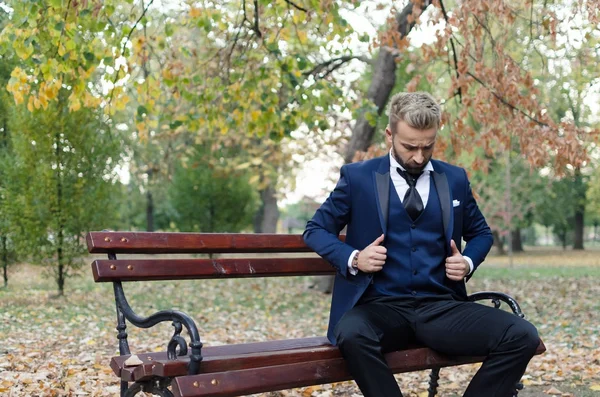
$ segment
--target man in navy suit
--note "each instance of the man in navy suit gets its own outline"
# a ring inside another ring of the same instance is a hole
[[[487,356],[463,396],[470,397],[510,397],[539,343],[537,331],[530,323],[505,311],[467,301],[465,283],[485,258],[492,245],[492,234],[473,196],[465,170],[441,161],[431,159],[441,118],[441,108],[430,94],[418,92],[398,94],[391,99],[386,138],[391,147],[388,155],[362,162],[343,165],[338,183],[334,190],[308,223],[304,235],[305,243],[337,269],[332,299],[328,337],[331,342],[338,345],[352,375],[365,397],[398,397],[403,396],[382,354],[418,342],[443,353],[454,355]],[[339,241],[338,234],[347,225],[346,242]],[[461,254],[461,243],[464,238],[467,244]]]

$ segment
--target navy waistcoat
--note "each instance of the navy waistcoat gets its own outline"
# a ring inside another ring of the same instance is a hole
[[[418,218],[414,222],[409,216],[404,207],[390,178],[390,201],[387,233],[384,244],[387,249],[387,257],[386,262],[382,270],[374,275],[372,283],[365,293],[366,297],[381,296],[417,296],[451,294],[456,292],[446,284],[448,280],[445,276],[445,261],[447,256],[440,202],[432,177],[427,205]]]

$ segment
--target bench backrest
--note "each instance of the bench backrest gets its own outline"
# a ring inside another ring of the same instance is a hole
[[[301,235],[277,234],[185,233],[132,232],[89,232],[86,237],[89,252],[94,254],[105,253],[109,255],[109,260],[94,260],[92,265],[95,282],[228,278],[309,275],[321,275],[334,274],[334,269],[324,260],[316,256],[305,244]],[[268,257],[197,258],[158,258],[130,259],[123,257],[116,258],[116,254],[230,254],[234,253],[262,254],[267,253],[307,253],[302,257],[281,255]]]

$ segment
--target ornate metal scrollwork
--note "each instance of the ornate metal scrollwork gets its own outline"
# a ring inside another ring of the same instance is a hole
[[[174,321],[172,324],[175,329],[174,334],[168,344],[167,350],[168,360],[175,360],[178,356],[182,356],[187,355],[187,344],[184,338],[180,336],[182,330],[182,326],[180,322]],[[179,351],[177,354],[177,347],[179,347]]]
[[[497,292],[484,291],[472,294],[467,297],[469,301],[487,300],[487,299],[491,300],[496,308],[500,308],[501,302],[504,302],[510,307],[514,314],[522,318],[525,317],[521,310],[520,306],[515,299],[510,296],[506,294]]]
[[[167,321],[171,321],[175,329],[174,333],[167,347],[167,351],[168,359],[174,360],[179,356],[188,354],[188,345],[191,351],[188,372],[191,375],[198,373],[202,359],[201,350],[203,345],[200,339],[197,327],[193,320],[185,313],[175,310],[163,310],[146,317],[142,317],[136,314],[130,306],[125,296],[121,281],[114,281],[113,286],[116,301],[117,315],[117,325],[120,355],[130,354],[127,338],[126,325],[125,320],[138,327],[143,328],[149,328],[159,323]],[[190,343],[187,344],[184,338],[180,335],[184,326],[190,337]],[[110,260],[116,260],[116,255],[110,252],[108,256]],[[122,391],[126,387],[126,383],[122,385]]]
[[[144,382],[136,382],[129,387],[123,396],[126,397],[134,397],[138,393],[142,391],[148,393],[164,397],[174,397],[173,393],[167,389],[171,382],[171,378],[160,378],[156,377]]]

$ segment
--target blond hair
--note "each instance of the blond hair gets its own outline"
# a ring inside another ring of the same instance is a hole
[[[389,111],[389,126],[392,132],[395,133],[397,124],[400,120],[406,122],[410,127],[422,130],[434,128],[439,128],[441,121],[441,109],[439,105],[432,95],[426,92],[402,92],[393,96],[390,102]]]

